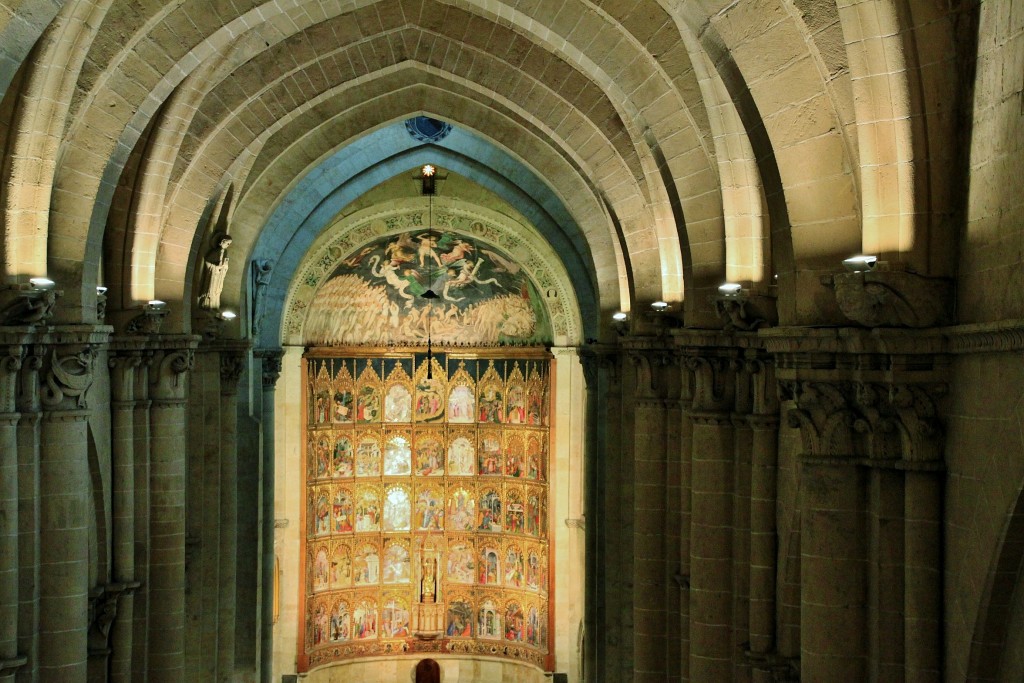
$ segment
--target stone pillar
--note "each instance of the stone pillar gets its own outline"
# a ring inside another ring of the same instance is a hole
[[[181,683],[184,679],[185,542],[185,469],[188,440],[186,425],[186,404],[188,373],[193,367],[194,341],[190,338],[163,338],[159,343],[164,347],[157,351],[151,371],[150,382],[152,405],[150,413],[151,440],[150,487],[150,529],[148,681]]]
[[[275,554],[274,550],[275,528],[275,387],[281,373],[283,351],[278,350],[262,350],[257,353],[262,363],[261,435],[262,439],[262,552],[261,556],[262,576],[260,611],[260,647],[259,666],[261,683],[271,683],[273,670],[274,577],[275,573]]]
[[[18,655],[19,574],[18,461],[17,432],[20,416],[16,409],[17,380],[22,364],[23,348],[20,344],[1,347],[0,368],[0,683],[11,683],[14,679],[15,672],[26,660]]]
[[[218,550],[220,561],[218,606],[218,680],[231,682],[235,668],[236,582],[238,514],[237,398],[239,380],[246,360],[245,355],[237,350],[220,350],[220,420],[219,443],[220,465],[220,514],[218,522],[220,530],[220,541]]]
[[[148,350],[142,353],[141,363],[134,371],[133,445],[134,467],[134,575],[140,585],[133,594],[131,677],[136,683],[145,683],[148,674],[149,618],[150,590],[149,579],[150,553],[150,465],[151,443],[150,415],[151,407],[149,378],[154,356],[152,351]]]
[[[751,394],[751,413],[744,418],[751,432],[751,442],[749,524],[749,610],[748,623],[749,633],[748,658],[752,665],[752,680],[756,683],[772,683],[775,678],[773,672],[778,657],[776,649],[776,612],[777,536],[776,516],[777,498],[778,432],[778,397],[773,364],[760,358],[746,361],[745,368],[750,378]]]
[[[666,580],[665,572],[666,478],[665,406],[653,384],[658,364],[657,358],[649,353],[631,352],[630,357],[636,372],[636,385],[633,404],[634,416],[634,469],[633,479],[635,487],[633,572],[635,585],[634,626],[635,681],[662,682],[666,680],[666,613],[664,595]]]
[[[905,580],[904,611],[906,680],[924,683],[939,683],[942,679],[943,654],[942,645],[942,528],[943,474],[936,461],[932,467],[905,471],[905,521],[903,542],[905,550]]]
[[[690,577],[690,678],[695,681],[729,681],[733,679],[733,584],[734,436],[732,414],[734,383],[733,362],[728,358],[696,356],[686,362],[694,374],[694,399],[689,415],[692,422],[692,495]]]
[[[39,680],[39,573],[40,547],[39,526],[40,522],[39,441],[41,409],[39,397],[39,372],[42,367],[43,347],[30,346],[22,365],[19,392],[16,405],[21,416],[17,430],[18,484],[19,509],[18,514],[19,540],[18,544],[19,584],[18,638],[20,651],[28,660],[17,672],[16,679],[17,683],[34,683]]]
[[[39,637],[39,671],[41,680],[84,681],[87,675],[87,642],[89,597],[88,524],[91,483],[88,466],[88,416],[86,394],[93,381],[95,347],[89,343],[96,341],[84,330],[57,330],[43,357],[39,397],[44,408],[40,435],[39,474],[40,478]]]
[[[590,683],[615,680],[628,680],[633,670],[631,625],[633,620],[632,549],[632,518],[633,514],[631,441],[632,421],[622,399],[624,393],[633,391],[622,357],[616,349],[593,345],[582,349],[580,354],[587,394],[586,477],[586,601],[584,644],[586,681]]]
[[[778,419],[777,415],[751,415],[746,418],[752,432],[751,491],[750,510],[750,576],[749,601],[750,657],[754,664],[753,680],[757,683],[771,683],[773,678],[769,664],[775,650],[777,546],[776,512],[777,480]]]
[[[130,590],[138,585],[135,574],[135,440],[135,375],[142,362],[141,353],[123,351],[110,356],[112,492],[112,580],[126,589],[120,598],[110,633],[109,683],[128,683],[131,679],[133,640],[134,597]]]

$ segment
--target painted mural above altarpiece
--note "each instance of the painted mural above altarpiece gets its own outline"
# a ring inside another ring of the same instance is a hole
[[[365,210],[343,218],[324,235],[303,261],[284,302],[283,333],[285,343],[309,346],[414,345],[426,343],[428,317],[434,343],[468,346],[579,344],[581,326],[573,286],[557,254],[534,229],[482,208],[436,202],[432,221],[427,221],[427,207],[399,199],[390,210]],[[436,299],[421,298],[428,288],[438,294]]]
[[[549,354],[542,349],[502,349],[433,353],[392,348],[356,354],[353,350],[310,349],[306,355],[305,519],[303,536],[305,628],[301,634],[300,671],[361,657],[428,652],[503,657],[546,668],[553,639],[549,589],[553,562],[549,537]]]

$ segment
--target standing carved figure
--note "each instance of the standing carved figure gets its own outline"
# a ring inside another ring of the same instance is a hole
[[[273,268],[273,261],[263,259],[254,261],[252,265],[253,271],[253,293],[252,322],[251,329],[254,337],[258,337],[260,333],[264,312],[264,302],[270,281]]]
[[[229,262],[227,251],[232,243],[232,238],[228,235],[222,234],[215,237],[214,242],[215,246],[208,251],[203,262],[204,271],[203,276],[203,292],[198,299],[198,304],[201,309],[210,310],[216,310],[220,308],[220,299]]]

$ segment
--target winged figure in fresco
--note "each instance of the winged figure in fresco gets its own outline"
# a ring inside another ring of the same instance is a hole
[[[415,254],[420,249],[420,245],[407,233],[402,233],[394,240],[388,243],[385,249],[385,253],[392,262],[397,263],[405,263],[415,261]]]
[[[413,281],[404,277],[398,275],[398,264],[395,260],[383,262],[377,254],[369,259],[370,270],[373,276],[379,278],[384,278],[387,283],[396,290],[397,294],[406,300],[406,308],[411,308],[415,297],[407,291]]]

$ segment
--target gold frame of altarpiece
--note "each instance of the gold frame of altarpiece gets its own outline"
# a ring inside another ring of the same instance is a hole
[[[431,354],[432,377],[426,378],[426,347],[308,347],[303,357],[302,447],[303,491],[299,601],[304,617],[299,624],[298,671],[370,657],[430,653],[507,658],[551,671],[554,664],[553,498],[549,478],[552,446],[553,356],[544,348],[485,348],[441,347]]]

